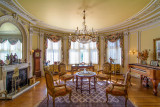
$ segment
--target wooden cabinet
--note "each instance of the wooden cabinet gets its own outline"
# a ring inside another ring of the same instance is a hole
[[[35,50],[34,51],[34,55],[33,53],[34,61],[34,75],[36,75],[36,77],[41,77],[40,65],[41,51],[42,50],[37,49]]]

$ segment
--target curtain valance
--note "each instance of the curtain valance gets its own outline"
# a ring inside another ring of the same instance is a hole
[[[6,35],[2,34],[4,35],[0,35],[0,43],[3,43],[7,41],[8,40],[11,45],[15,45],[18,41],[19,40],[22,44],[22,36],[20,35]]]
[[[123,68],[124,66],[124,42],[123,33],[117,33],[115,34],[109,35],[105,37],[105,52],[104,50],[105,54],[104,52],[105,62],[106,60],[106,50],[108,46],[108,41],[113,42],[115,42],[120,39],[121,55],[121,63]]]

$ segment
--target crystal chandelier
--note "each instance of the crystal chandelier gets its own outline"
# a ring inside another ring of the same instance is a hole
[[[75,32],[77,41],[84,44],[89,42],[94,39],[96,39],[96,37],[98,33],[93,31],[93,27],[92,30],[88,31],[90,30],[87,30],[87,27],[85,19],[86,19],[85,13],[85,9],[83,12],[83,24],[82,22],[83,27],[81,31],[80,29],[79,31],[78,26]]]

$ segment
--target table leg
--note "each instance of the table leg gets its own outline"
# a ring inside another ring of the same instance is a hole
[[[94,88],[96,92],[96,77],[94,77]]]
[[[76,76],[76,90],[77,92],[78,84],[78,76]]]
[[[82,86],[83,78],[81,76],[81,94],[82,92]]]
[[[90,93],[90,77],[89,79],[89,95]]]

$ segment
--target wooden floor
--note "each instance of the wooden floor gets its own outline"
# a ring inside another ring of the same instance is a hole
[[[45,78],[43,77],[36,80],[40,81],[40,84],[39,84],[28,91],[24,93],[18,97],[13,100],[0,100],[0,107],[36,107],[38,103],[46,97],[46,93]],[[160,107],[160,92],[158,89],[159,93],[158,96],[154,96],[152,93],[152,88],[144,88],[140,83],[140,79],[134,78],[132,78],[132,85],[133,86],[129,87],[129,98],[130,100],[135,106],[140,107]],[[122,76],[112,76],[113,80],[115,80],[115,78],[118,78]]]

